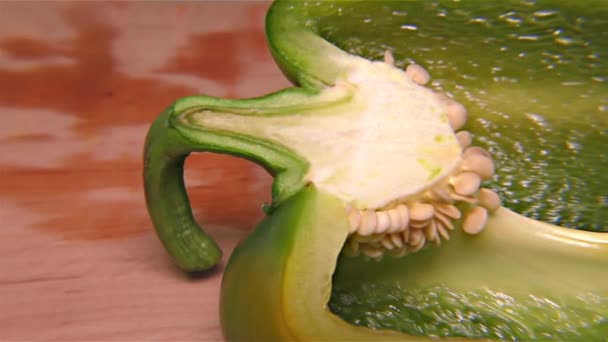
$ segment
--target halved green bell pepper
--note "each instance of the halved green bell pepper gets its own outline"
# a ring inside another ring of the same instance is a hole
[[[222,281],[221,318],[227,340],[419,340],[437,338],[603,340],[608,333],[608,234],[568,228],[604,231],[608,167],[602,142],[607,142],[605,62],[606,45],[594,35],[605,25],[606,1],[589,2],[584,6],[562,1],[511,1],[495,4],[470,1],[446,2],[402,1],[301,1],[277,0],[267,15],[267,37],[272,54],[287,77],[299,86],[261,97],[236,101],[197,95],[175,101],[152,125],[146,142],[144,179],[149,212],[159,236],[175,263],[186,271],[206,270],[219,262],[222,253],[214,241],[194,222],[183,179],[183,162],[190,152],[203,151],[231,154],[257,162],[275,177],[268,215],[231,256]],[[491,177],[483,167],[467,169],[467,151],[480,151],[463,142],[454,101],[436,94],[444,91],[462,101],[470,111],[466,127],[497,161],[497,174]],[[402,207],[409,211],[411,235],[389,239],[392,226],[381,224]],[[470,185],[480,179],[505,197],[505,205],[539,221],[487,203],[494,192]],[[426,65],[433,75],[432,91],[424,86],[424,71],[397,69],[414,62]],[[411,243],[416,230],[424,231],[422,244]],[[426,209],[434,210],[434,218],[422,221]],[[464,38],[480,41],[471,48]],[[521,60],[499,61],[503,55]],[[576,108],[576,120],[566,118]],[[569,193],[557,185],[567,183]],[[575,105],[566,107],[559,98]],[[384,240],[368,241],[374,235]]]

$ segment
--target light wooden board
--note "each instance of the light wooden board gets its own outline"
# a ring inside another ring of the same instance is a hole
[[[289,85],[271,59],[264,40],[263,19],[269,1],[206,1],[198,2],[0,2],[0,264],[0,340],[131,340],[221,340],[218,305],[222,266],[204,276],[192,279],[173,267],[157,239],[146,212],[141,181],[142,149],[147,128],[157,114],[179,97],[200,93],[224,97],[251,97],[274,91]],[[224,263],[237,241],[262,217],[261,204],[269,199],[271,178],[258,166],[225,156],[196,155],[187,162],[186,178],[197,219],[211,232],[225,251]]]

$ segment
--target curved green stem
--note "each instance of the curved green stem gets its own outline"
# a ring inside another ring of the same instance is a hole
[[[218,263],[221,258],[222,253],[216,242],[197,225],[193,217],[183,178],[183,166],[185,159],[193,149],[179,133],[171,129],[170,120],[172,110],[168,109],[154,122],[148,134],[145,147],[144,172],[145,193],[148,210],[160,239],[176,264],[181,268],[188,271],[192,271],[208,269]]]
[[[303,188],[307,181],[305,177],[309,167],[309,159],[293,147],[300,146],[300,141],[293,142],[268,138],[268,130],[280,131],[274,135],[291,136],[290,127],[295,124],[302,126],[300,117],[304,114],[333,112],[336,106],[348,106],[353,94],[348,90],[326,91],[340,75],[344,75],[358,58],[351,56],[317,36],[306,24],[301,22],[302,17],[296,11],[276,20],[269,20],[268,34],[276,38],[271,40],[271,50],[285,73],[304,88],[290,88],[258,98],[229,100],[203,96],[194,96],[181,99],[163,113],[152,126],[146,140],[144,178],[147,206],[158,235],[176,264],[186,271],[206,270],[216,264],[221,259],[221,251],[211,237],[201,230],[193,218],[183,178],[183,163],[190,152],[211,152],[235,155],[258,163],[274,176],[271,210]],[[273,16],[291,6],[300,6],[299,2],[276,2],[269,16]],[[297,137],[309,141],[308,146],[315,146],[317,138],[312,133]],[[315,125],[314,133],[320,131]],[[270,123],[271,119],[279,122]]]
[[[205,270],[218,263],[222,254],[215,241],[198,226],[193,217],[183,178],[183,167],[185,159],[191,152],[210,152],[228,154],[248,159],[264,167],[274,178],[271,210],[303,188],[307,182],[305,176],[309,168],[307,160],[280,141],[266,139],[264,133],[255,128],[268,127],[269,121],[279,118],[281,123],[297,122],[300,113],[318,112],[341,106],[351,98],[348,92],[317,93],[298,88],[292,88],[262,97],[242,100],[221,99],[205,96],[194,96],[181,99],[161,114],[149,131],[145,147],[144,182],[148,210],[160,239],[176,264],[186,271]],[[272,127],[276,130],[287,129],[275,123]],[[220,120],[215,120],[218,113],[222,113]],[[306,135],[304,139],[315,139]],[[214,119],[207,122],[207,118]]]

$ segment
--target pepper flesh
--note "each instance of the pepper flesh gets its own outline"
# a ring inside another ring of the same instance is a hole
[[[409,255],[401,259],[386,259],[381,263],[344,257],[337,262],[338,255],[347,235],[348,226],[341,201],[310,186],[293,197],[263,222],[249,238],[237,247],[226,269],[222,285],[221,314],[225,336],[229,340],[296,340],[307,341],[330,340],[426,340],[420,336],[410,336],[386,330],[374,330],[348,325],[327,309],[334,274],[333,282],[354,282],[366,279],[381,279],[388,283],[400,281],[413,289],[431,284],[444,283],[455,289],[471,290],[489,287],[508,294],[533,293],[543,296],[567,297],[585,293],[606,293],[608,289],[603,270],[608,263],[607,242],[604,235],[590,233],[584,234],[531,220],[503,208],[493,215],[486,231],[478,236],[457,235],[440,248],[434,248]],[[604,336],[608,326],[595,326],[595,336]]]
[[[391,332],[353,327],[326,310],[334,272],[336,281],[348,281],[359,276],[392,279],[416,279],[417,285],[443,282],[462,289],[486,287],[499,288],[507,292],[524,292],[529,291],[557,296],[572,296],[581,291],[608,294],[602,269],[608,264],[608,240],[605,235],[570,231],[523,218],[505,209],[500,209],[490,221],[488,231],[477,237],[457,236],[441,247],[418,253],[399,260],[388,260],[379,267],[360,259],[340,259],[340,267],[336,272],[336,261],[348,234],[348,221],[344,201],[312,185],[305,186],[303,180],[309,165],[296,154],[261,139],[252,141],[241,137],[183,124],[179,119],[181,115],[193,109],[214,107],[229,112],[237,108],[264,108],[302,102],[309,107],[315,92],[295,89],[252,100],[234,101],[197,97],[180,100],[157,121],[148,138],[146,165],[146,186],[149,209],[161,238],[180,267],[189,270],[206,269],[218,261],[220,251],[193,223],[180,175],[183,159],[191,151],[201,150],[235,154],[258,162],[278,177],[273,188],[274,211],[234,253],[228,265],[222,287],[222,320],[227,339],[302,340],[333,340],[406,339],[406,335]],[[338,75],[330,62],[324,62],[327,56],[342,55],[312,32],[300,26],[302,18],[294,19],[287,9],[289,2],[277,2],[271,10],[268,20],[269,36],[273,53],[285,72],[305,89],[318,90],[333,84]],[[297,38],[310,43],[316,53],[305,53],[288,41]],[[459,268],[445,261],[459,259]],[[527,275],[526,283],[520,282],[522,275]],[[168,196],[175,199],[167,201],[160,196]],[[538,273],[539,267],[548,271]]]

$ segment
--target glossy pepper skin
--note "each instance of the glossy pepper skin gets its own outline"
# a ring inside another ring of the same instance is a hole
[[[185,271],[207,270],[218,263],[222,255],[216,243],[194,222],[183,179],[183,162],[190,152],[203,151],[229,154],[259,163],[274,176],[273,201],[266,217],[244,242],[237,246],[227,265],[222,284],[221,301],[221,318],[226,340],[282,341],[287,340],[315,341],[320,340],[425,340],[424,336],[412,336],[394,331],[370,329],[349,324],[327,309],[333,282],[356,282],[362,279],[379,278],[402,283],[404,287],[431,285],[442,282],[459,289],[494,288],[517,294],[530,290],[537,294],[561,297],[575,296],[580,292],[588,292],[604,296],[608,295],[608,238],[606,234],[575,231],[527,219],[502,207],[492,215],[483,234],[474,237],[458,233],[439,248],[430,248],[403,258],[371,262],[362,258],[344,258],[340,253],[349,234],[348,203],[305,179],[311,168],[311,162],[292,148],[265,137],[217,129],[201,125],[196,113],[225,113],[260,118],[282,115],[300,111],[314,112],[320,108],[341,108],[350,101],[349,95],[325,96],[323,90],[332,85],[344,70],[338,61],[348,55],[321,38],[307,23],[309,14],[301,2],[279,0],[274,3],[267,16],[267,34],[271,52],[286,76],[299,86],[258,98],[241,100],[230,100],[198,96],[181,99],[164,111],[151,127],[146,143],[144,179],[148,209],[160,239],[176,264]],[[608,334],[608,324],[593,327],[597,339]],[[457,267],[445,260],[458,260]]]

